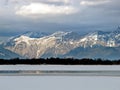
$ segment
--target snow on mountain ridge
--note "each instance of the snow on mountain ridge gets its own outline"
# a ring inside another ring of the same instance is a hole
[[[83,36],[81,36],[78,34],[74,32],[69,32],[59,31],[52,34],[44,36],[38,38],[29,36],[29,35],[33,34],[32,33],[20,35],[19,37],[15,37],[13,38],[8,42],[6,43],[9,43],[5,45],[5,48],[18,54],[28,58],[40,58],[42,56],[47,56],[52,55],[52,57],[58,57],[59,55],[63,55],[74,49],[78,47],[85,47],[83,48],[91,47],[91,48],[95,45],[106,47],[119,47],[120,45],[120,33],[118,32],[107,32],[99,31],[90,33]]]
[[[46,36],[50,35],[48,34],[50,33],[40,32],[36,32],[28,31],[24,33],[18,36],[22,36],[21,35],[27,36],[31,38],[40,38]]]
[[[71,32],[64,32],[60,31],[55,33],[54,33],[50,35],[38,38],[31,38],[27,36],[21,35],[21,36],[14,39],[13,40],[12,42],[14,43],[13,46],[6,46],[6,48],[14,52],[26,57],[33,58],[38,58],[44,54],[46,52],[47,52],[48,49],[51,49],[52,50],[54,54],[64,54],[71,50],[72,49],[76,47],[75,43],[76,43],[75,41],[70,39],[67,42],[65,39],[66,37],[65,36]]]
[[[21,36],[18,38],[14,39],[14,41],[15,45],[12,47],[8,47],[10,46],[6,47],[6,48],[23,56],[31,58],[39,58],[39,56],[41,56],[44,52],[45,50],[46,52],[46,49],[51,47],[55,44],[52,42],[56,40],[55,39],[54,37],[46,38],[48,37],[36,38],[32,38],[25,36],[21,35],[23,36]],[[50,43],[52,44],[49,44]]]
[[[86,35],[82,38],[81,38],[79,42],[80,44],[80,46],[86,47],[90,47],[88,46],[92,47],[92,46],[97,44],[108,47],[116,47],[120,46],[120,33],[115,34],[114,32],[107,32],[100,31],[96,32],[90,33]]]

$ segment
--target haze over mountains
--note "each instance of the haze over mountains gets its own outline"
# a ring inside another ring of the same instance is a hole
[[[120,28],[118,27],[117,29],[109,32],[99,31],[91,32],[87,34],[83,35],[78,34],[80,33],[73,32],[69,32],[59,31],[52,34],[35,32],[27,32],[23,34],[15,36],[14,36],[5,42],[2,43],[0,47],[4,50],[1,50],[0,53],[0,58],[13,58],[19,57],[26,58],[43,58],[56,57],[69,58],[67,57],[74,58],[94,58],[113,59],[120,59],[120,54],[119,56],[120,50]],[[10,56],[8,57],[7,57],[5,53],[6,53]],[[8,51],[10,53],[7,53]],[[6,51],[7,49],[7,52]]]

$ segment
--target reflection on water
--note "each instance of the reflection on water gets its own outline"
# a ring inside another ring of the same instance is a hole
[[[120,71],[74,71],[68,70],[70,71],[61,70],[57,71],[59,70],[0,70],[0,75],[3,76],[28,76],[32,75],[33,76],[37,75],[38,76],[118,76],[119,78],[120,75]]]

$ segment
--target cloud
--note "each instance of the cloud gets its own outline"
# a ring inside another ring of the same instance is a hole
[[[87,1],[83,0],[85,1],[81,1],[80,4],[80,5],[89,6],[97,5],[104,4],[110,2],[110,0],[99,0]]]
[[[46,0],[49,2],[61,2],[67,4],[71,2],[71,0]]]
[[[53,4],[39,3],[32,3],[28,5],[24,5],[19,8],[16,12],[17,15],[27,16],[31,16],[32,14],[32,16],[37,15],[63,15],[72,14],[78,11],[77,10],[77,9],[72,6],[68,5],[57,5]]]

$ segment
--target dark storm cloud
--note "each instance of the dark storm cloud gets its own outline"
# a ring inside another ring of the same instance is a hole
[[[120,23],[120,4],[119,6],[120,1],[118,0],[0,0],[0,35],[7,35],[12,33],[15,34],[19,32],[32,31],[41,31],[52,32],[60,30],[64,30],[79,31],[83,32],[83,29],[87,31],[90,30],[96,29],[109,30],[113,29],[119,25]]]

